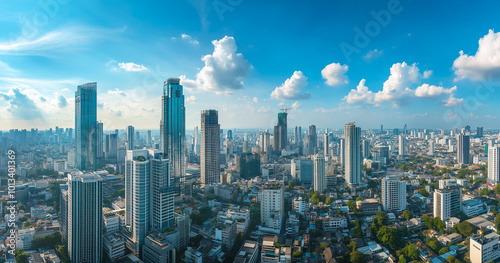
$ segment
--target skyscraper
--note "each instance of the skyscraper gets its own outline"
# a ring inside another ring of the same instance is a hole
[[[131,150],[135,149],[135,137],[134,139],[135,132],[135,128],[132,126],[128,126],[126,130],[127,146],[127,150]]]
[[[273,145],[274,151],[277,153],[281,152],[287,145],[288,140],[287,139],[287,112],[286,111],[278,113],[278,121],[276,126],[274,126],[274,130],[273,139],[274,140]]]
[[[323,136],[323,142],[324,146],[323,147],[325,159],[328,155],[329,157],[329,140],[328,133],[325,133]]]
[[[310,144],[311,142],[312,152],[309,154],[313,154],[316,153],[318,145],[317,134],[316,130],[316,126],[315,125],[311,125],[310,127],[309,125]]]
[[[483,127],[477,127],[476,137],[480,138],[483,137]]]
[[[103,124],[102,122],[98,122],[97,125],[97,156],[98,162],[102,162],[104,157],[104,148],[103,150],[104,141],[103,128]]]
[[[314,191],[320,192],[321,193],[326,189],[325,164],[325,160],[324,156],[320,154],[316,154],[314,157]]]
[[[206,110],[201,112],[201,180],[202,184],[220,183],[220,150],[219,146],[220,134],[220,126],[218,122],[218,112],[215,110]]]
[[[171,161],[174,179],[175,192],[176,196],[191,196],[191,182],[186,180],[185,125],[185,103],[183,91],[183,87],[178,78],[170,78],[165,81],[163,88],[162,105],[162,116],[160,124],[161,142],[161,148],[167,155]]]
[[[199,134],[198,130],[198,126],[195,126],[194,129],[194,142],[193,151],[198,154],[200,150]]]
[[[75,94],[75,125],[76,147],[75,157],[77,169],[84,171],[86,170],[91,171],[97,169],[97,82],[91,82],[83,85],[79,85]]]
[[[339,162],[341,163],[341,167],[344,168],[345,168],[345,140],[344,138],[340,138],[339,143]]]
[[[362,157],[364,158],[368,158],[370,155],[370,140],[363,140],[362,143]]]
[[[125,163],[125,197],[126,205],[125,222],[130,230],[130,238],[129,247],[135,254],[141,254],[145,239],[148,234],[151,230],[160,231],[172,225],[174,221],[173,178],[171,177],[170,160],[159,150],[128,150]]]
[[[113,133],[114,134],[108,134],[106,135],[105,146],[105,156],[107,160],[111,162],[115,162],[117,161],[118,153],[118,141],[117,134]]]
[[[401,135],[397,136],[399,137],[399,154],[402,158],[403,157],[406,155],[406,140],[405,135]]]
[[[434,193],[433,214],[434,217],[439,217],[443,221],[445,221],[452,217],[458,216],[461,210],[462,202],[462,190],[458,187],[449,187],[446,189],[435,189]]]
[[[470,136],[462,133],[461,133],[457,135],[457,163],[460,164],[467,164],[471,162],[470,157]]]
[[[389,176],[382,179],[381,185],[382,191],[382,205],[385,211],[401,211],[405,210],[407,205],[406,198],[406,181],[400,181],[397,176]]]
[[[362,162],[361,153],[361,127],[356,127],[355,123],[351,122],[346,124],[344,132],[345,140],[345,174],[346,182],[350,185],[357,185],[360,183],[361,177]]]
[[[500,147],[489,147],[488,152],[488,182],[495,184],[500,182]]]
[[[83,262],[96,263],[100,263],[102,259],[103,241],[102,242],[103,230],[102,203],[102,178],[95,174],[87,174],[79,173],[77,174],[69,174],[68,180],[68,251],[71,262],[76,263]]]
[[[147,136],[146,143],[148,146],[152,144],[152,137],[151,130],[147,130]]]

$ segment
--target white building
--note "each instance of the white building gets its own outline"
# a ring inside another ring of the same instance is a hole
[[[500,147],[492,147],[488,149],[488,181],[491,183],[495,183],[495,184],[500,182],[500,163],[499,165],[500,157]]]
[[[346,183],[352,186],[356,186],[360,184],[361,178],[362,163],[361,152],[361,127],[356,127],[355,123],[351,122],[346,124],[344,129],[345,143],[345,173]]]
[[[471,236],[470,239],[470,259],[471,263],[482,263],[487,262],[494,261],[500,258],[500,254],[499,235],[493,232],[483,237],[479,235]]]
[[[293,208],[296,213],[304,215],[303,214],[306,212],[308,203],[300,196],[299,197],[295,197],[293,201]]]
[[[388,176],[383,178],[381,183],[382,193],[382,205],[385,211],[400,211],[405,210],[407,205],[406,196],[406,181],[400,181],[397,176]]]
[[[399,135],[399,155],[401,156],[405,156],[406,154],[406,140],[405,135]]]
[[[314,187],[314,191],[316,191],[322,193],[326,188],[325,167],[325,159],[323,155],[319,154],[318,154],[314,156],[314,181],[313,183]]]
[[[112,213],[111,214],[107,214],[103,215],[105,230],[106,233],[114,233],[118,231],[120,226],[120,220],[118,216],[116,214]]]
[[[447,220],[451,217],[455,217],[459,215],[461,209],[462,203],[462,193],[461,188],[457,187],[456,188],[444,189],[436,189],[434,192],[434,197],[433,216],[438,217],[443,221]]]
[[[339,229],[347,228],[347,219],[344,217],[327,217],[323,219],[323,230],[326,231],[333,231]]]
[[[261,223],[263,227],[271,229],[275,231],[280,231],[282,226],[284,215],[284,193],[282,185],[267,185],[261,192]]]
[[[237,232],[246,233],[250,223],[250,212],[247,208],[243,208],[241,209],[229,209],[227,213],[227,216],[232,218],[232,219],[236,221],[236,230]]]
[[[31,228],[19,229],[17,235],[17,248],[22,249],[31,249],[33,244],[33,240],[35,236],[35,229],[36,228],[32,227]]]
[[[481,201],[474,199],[470,200],[464,201],[462,203],[461,211],[468,217],[474,217],[487,212],[487,210],[485,206]]]
[[[461,133],[457,135],[457,163],[460,164],[467,164],[471,162],[470,155],[470,136],[462,133]]]

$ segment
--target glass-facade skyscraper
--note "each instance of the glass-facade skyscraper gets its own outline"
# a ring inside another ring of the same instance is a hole
[[[276,126],[274,126],[274,132],[273,136],[274,140],[274,151],[278,153],[279,152],[284,149],[287,145],[288,140],[287,137],[287,111],[278,113],[278,121]]]
[[[97,82],[92,82],[78,86],[75,95],[75,131],[76,139],[75,160],[77,169],[84,171],[91,171],[97,169],[97,153],[98,149],[97,142],[98,137],[97,126]]]
[[[220,126],[218,122],[218,112],[215,110],[206,110],[201,112],[201,154],[200,167],[201,173],[200,175],[202,184],[220,183],[220,151],[219,147],[220,135]]]
[[[162,115],[160,123],[161,143],[161,148],[167,155],[171,162],[174,178],[175,196],[191,196],[191,182],[186,179],[185,135],[185,103],[183,91],[183,87],[180,83],[180,78],[169,78],[164,83],[162,101]]]

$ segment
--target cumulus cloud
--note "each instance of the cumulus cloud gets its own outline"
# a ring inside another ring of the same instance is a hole
[[[258,103],[259,101],[260,100],[256,97],[254,97],[253,100],[254,103]]]
[[[281,100],[293,100],[306,99],[310,98],[310,93],[306,92],[302,93],[302,89],[307,86],[308,82],[307,81],[307,77],[300,71],[295,71],[292,76],[285,81],[280,87],[276,87],[274,91],[271,94],[271,98]]]
[[[431,70],[426,70],[425,72],[424,70],[423,77],[425,79],[426,79],[430,77],[433,73],[433,71]]]
[[[364,61],[368,61],[368,62],[382,56],[383,54],[383,50],[373,49],[375,50],[370,50],[363,58],[366,60]]]
[[[388,79],[384,82],[382,90],[375,92],[369,90],[365,85],[365,79],[361,80],[356,89],[352,89],[344,99],[348,104],[372,104],[379,107],[385,103],[390,103],[395,108],[407,105],[413,100],[418,99],[433,99],[431,100],[444,99],[442,103],[446,106],[458,105],[464,100],[453,97],[458,87],[455,86],[449,89],[439,86],[432,85],[424,83],[419,86],[415,89],[410,88],[424,78],[430,76],[431,71],[425,71],[423,75],[415,64],[410,65],[404,62],[393,64],[390,70],[391,73]]]
[[[326,84],[330,86],[337,86],[342,84],[346,84],[348,83],[348,79],[346,74],[348,70],[348,66],[346,65],[342,65],[339,63],[332,63],[328,65],[321,71],[321,73],[323,78],[326,79]]]
[[[452,93],[448,99],[443,101],[444,104],[445,102],[444,106],[450,107],[461,106],[463,105],[464,99],[462,98],[455,98],[453,94]]]
[[[452,95],[457,89],[457,87],[455,86],[449,89],[444,88],[440,86],[436,86],[427,84],[424,84],[420,86],[415,90],[415,95],[416,97],[429,98],[437,98],[441,97],[445,95]]]
[[[30,120],[43,119],[43,115],[41,109],[37,106],[33,100],[29,98],[26,94],[22,93],[19,89],[12,89],[6,93],[1,93],[2,98],[8,103],[7,111],[11,113],[12,117],[22,120]]]
[[[460,56],[453,62],[453,67],[456,76],[455,80],[461,80],[466,78],[475,81],[484,80],[487,76],[496,79],[500,78],[500,33],[496,33],[490,29],[487,35],[486,35],[479,40],[479,47],[475,55],[466,55],[463,50],[459,52]]]
[[[198,103],[197,102],[197,98],[195,96],[191,95],[191,96],[186,97],[186,99],[185,99],[187,103],[192,104]]]
[[[349,93],[344,99],[347,103],[352,104],[373,104],[374,100],[375,94],[371,91],[365,85],[366,80],[362,79],[359,83],[356,89],[352,89]]]
[[[114,89],[116,90],[108,90],[108,92],[107,93],[111,95],[127,96],[125,95],[127,94],[123,91],[117,88]]]
[[[59,94],[58,100],[58,104],[59,108],[63,108],[66,107],[68,103],[67,102],[66,98],[64,96],[60,95]]]
[[[186,76],[180,76],[182,85],[187,89],[193,91],[199,90],[204,91],[214,92],[218,94],[230,94],[235,90],[240,90],[244,88],[244,84],[243,79],[245,79],[249,71],[252,67],[241,53],[236,53],[237,49],[234,37],[225,36],[223,39],[211,41],[214,46],[214,53],[203,56],[202,61],[206,64],[198,73],[195,80],[188,79]]]
[[[136,72],[143,71],[147,71],[148,69],[143,65],[136,64],[132,62],[128,62],[126,63],[120,63],[118,64],[120,68],[125,70],[126,71]]]
[[[198,41],[193,39],[190,35],[186,34],[183,33],[181,36],[182,39],[185,40],[194,45],[198,45],[199,43]]]

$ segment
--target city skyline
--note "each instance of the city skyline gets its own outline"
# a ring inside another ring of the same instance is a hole
[[[186,2],[172,3],[169,7],[177,10],[175,17],[189,16],[188,22],[182,24],[173,19],[166,25],[159,23],[161,9],[147,4],[137,10],[121,9],[111,19],[99,11],[109,8],[108,3],[94,3],[91,7],[78,3],[56,3],[56,7],[49,8],[39,3],[20,3],[11,7],[12,11],[19,11],[19,22],[13,22],[12,15],[0,22],[7,36],[0,40],[0,93],[0,116],[7,129],[71,127],[74,119],[67,111],[75,105],[71,94],[75,86],[91,81],[98,81],[98,120],[103,122],[105,130],[122,129],[131,124],[138,129],[153,129],[161,111],[162,82],[169,77],[180,77],[186,92],[186,125],[191,128],[199,124],[199,112],[210,107],[219,111],[221,126],[234,128],[273,127],[275,115],[284,107],[290,107],[289,123],[294,126],[342,127],[344,123],[355,121],[362,127],[377,127],[382,123],[387,127],[398,127],[405,123],[411,127],[448,128],[462,127],[466,124],[491,128],[500,128],[494,121],[498,118],[494,110],[500,61],[487,59],[500,52],[499,33],[494,31],[499,22],[489,15],[500,4],[492,1],[455,6],[449,13],[446,5],[435,5],[430,10],[427,3],[400,1],[373,3],[323,3],[291,5],[270,4],[269,11],[281,8],[290,12],[300,9],[304,16],[290,17],[287,12],[278,14],[279,23],[274,23],[274,12],[264,12],[259,22],[253,19],[253,11],[260,11],[258,4],[243,1],[224,9],[215,3],[205,3],[206,8]],[[427,12],[441,14],[418,23],[414,20]],[[474,22],[458,21],[452,18],[465,12]],[[248,24],[259,29],[258,37],[250,37]],[[34,21],[35,14],[46,16],[44,23]],[[278,49],[270,43],[289,43],[286,48]],[[91,10],[98,19],[90,19],[84,10]],[[29,24],[37,31],[27,34]],[[308,33],[296,34],[307,27]],[[224,63],[230,63],[232,67],[223,67]],[[356,9],[357,16],[349,15]],[[315,19],[307,20],[314,13]]]

